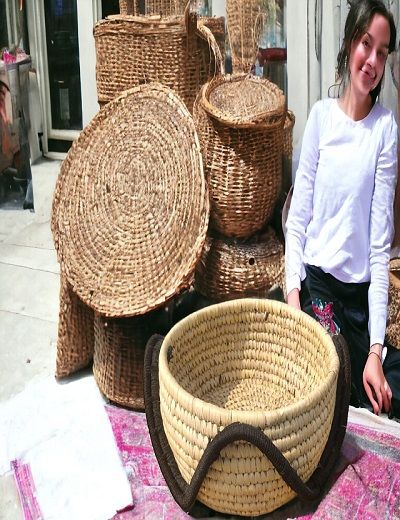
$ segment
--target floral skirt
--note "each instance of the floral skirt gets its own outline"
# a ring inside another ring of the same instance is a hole
[[[306,265],[306,277],[301,286],[300,299],[302,310],[317,320],[332,334],[342,334],[348,344],[351,364],[352,380],[351,405],[358,407],[364,407],[373,410],[363,386],[363,372],[369,351],[370,343],[368,328],[369,311],[368,306],[368,296],[369,282],[361,283],[345,283],[324,272],[318,267]],[[387,353],[383,366],[384,374],[392,392],[392,409],[389,415],[400,418],[400,351],[385,342]]]

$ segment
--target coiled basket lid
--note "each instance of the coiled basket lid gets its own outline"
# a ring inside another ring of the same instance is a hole
[[[61,168],[53,202],[52,229],[59,260],[63,262],[66,275],[77,295],[88,305],[101,314],[111,317],[131,316],[145,313],[163,303],[182,288],[189,284],[206,236],[209,212],[209,204],[198,139],[191,116],[181,100],[167,87],[154,83],[131,89],[104,107],[74,142]]]
[[[189,316],[174,326],[164,339],[159,352],[159,391],[161,418],[165,435],[183,479],[188,483],[199,480],[194,474],[206,449],[219,433],[234,423],[249,427],[255,439],[262,431],[275,446],[298,475],[300,484],[307,481],[317,468],[329,436],[334,416],[339,360],[332,338],[316,321],[302,312],[276,301],[249,298],[221,303],[201,310]],[[228,444],[210,466],[197,495],[198,499],[210,507],[224,513],[256,516],[272,511],[292,499],[297,494],[283,479],[272,462],[252,443],[240,441]],[[149,429],[153,436],[154,430],[149,414]]]

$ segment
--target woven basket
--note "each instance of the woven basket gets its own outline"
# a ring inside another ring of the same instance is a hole
[[[263,10],[265,0],[234,0],[226,0],[227,24],[227,29],[231,51],[233,72],[242,72],[249,73],[256,60],[261,36],[266,19],[265,13]]]
[[[285,97],[277,86],[265,79],[240,75],[219,77],[203,86],[196,100],[193,114],[202,149],[206,176],[210,192],[211,210],[210,225],[224,236],[247,237],[259,230],[271,217],[281,188],[282,176],[283,127],[286,116]]]
[[[56,377],[61,378],[66,377],[87,366],[91,363],[93,357],[94,345],[93,321],[94,322],[93,310],[83,303],[73,291],[61,269],[60,282],[60,302],[58,332],[56,364]]]
[[[155,309],[191,283],[195,267],[204,243],[208,226],[209,200],[203,170],[199,143],[192,118],[183,104],[169,88],[156,84],[151,84],[132,89],[103,108],[74,142],[61,168],[54,194],[52,216],[52,230],[59,258],[63,263],[67,277],[77,295],[88,305],[101,314],[110,317],[134,316]]]
[[[283,161],[282,184],[282,193],[287,194],[292,184],[292,166],[293,144],[293,129],[295,122],[295,117],[292,111],[288,110],[287,113],[284,126],[283,143]]]
[[[139,13],[139,0],[119,0],[119,6],[120,14],[138,15]]]
[[[391,345],[399,349],[400,349],[400,259],[392,259],[390,263],[389,282],[389,291],[388,314],[388,323],[386,331],[386,335],[387,339]]]
[[[114,402],[127,407],[138,409],[144,409],[143,378],[144,353],[146,343],[153,332],[151,328],[149,319],[145,316],[133,318],[109,319],[96,314],[94,320],[95,346],[94,350],[93,373],[99,388],[106,397]]]
[[[157,15],[166,16],[183,14],[188,3],[188,0],[145,0],[144,3],[145,10],[145,14],[150,15]]]
[[[225,30],[225,17],[216,17],[210,16],[212,17],[199,17],[199,25],[205,25],[212,33],[220,50],[222,58],[223,62],[225,58],[225,37],[226,39]]]
[[[217,44],[210,30],[201,25],[197,28],[196,15],[169,17],[165,18],[140,16],[116,15],[100,21],[94,26],[94,34],[96,49],[96,75],[98,99],[101,106],[108,102],[125,90],[141,84],[157,81],[173,89],[182,99],[190,111],[200,87],[222,68],[222,58]]]
[[[212,300],[221,300],[232,299],[245,296],[265,296],[270,289],[275,285],[283,286],[284,272],[284,262],[283,247],[271,228],[262,237],[258,237],[245,241],[208,237],[200,260],[196,267],[195,284],[197,291]]]
[[[346,427],[350,385],[348,354],[340,337],[333,338],[312,318],[279,302],[262,299],[243,299],[212,305],[187,317],[173,327],[161,343],[154,337],[147,345],[145,363],[145,397],[146,415],[153,446],[161,468],[175,498],[186,511],[196,498],[215,510],[225,513],[252,516],[268,513],[289,501],[297,494],[314,499],[321,490],[339,453]]]

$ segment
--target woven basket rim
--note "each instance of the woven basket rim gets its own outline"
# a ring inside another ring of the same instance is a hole
[[[190,261],[186,266],[185,274],[174,287],[170,286],[168,290],[156,298],[148,299],[140,305],[136,304],[132,307],[127,305],[123,312],[113,310],[109,304],[103,302],[87,300],[75,281],[76,273],[72,275],[66,260],[66,255],[60,239],[63,233],[60,227],[60,207],[59,202],[62,198],[63,186],[68,176],[64,171],[64,166],[68,171],[69,165],[69,159],[86,147],[81,145],[101,123],[104,119],[117,117],[115,109],[127,98],[145,90],[149,97],[153,92],[158,95],[162,94],[169,102],[174,104],[179,112],[185,116],[190,123],[190,134],[193,140],[192,148],[198,161],[199,172],[203,172],[203,164],[200,145],[192,117],[181,99],[168,87],[157,82],[153,82],[134,87],[125,91],[102,108],[82,131],[79,136],[73,143],[61,167],[54,194],[52,208],[51,227],[58,258],[60,262],[64,262],[66,276],[74,291],[84,303],[103,316],[116,317],[126,317],[144,314],[160,306],[170,299],[183,288],[190,284],[194,275],[194,270],[199,259],[205,241],[208,224],[210,207],[207,185],[203,174],[199,176],[199,187],[202,203],[199,212],[201,224],[192,252]],[[99,288],[102,282],[102,277],[106,275],[106,270],[98,281]]]
[[[293,308],[284,303],[272,300],[253,298],[244,298],[214,304],[195,312],[178,322],[166,335],[161,346],[159,360],[159,378],[163,380],[168,387],[171,395],[174,388],[175,395],[179,393],[179,400],[184,402],[200,420],[204,417],[204,409],[212,410],[213,414],[220,416],[220,424],[229,424],[233,422],[239,422],[262,427],[272,427],[282,422],[282,418],[289,416],[296,416],[306,408],[311,408],[320,400],[321,394],[325,394],[335,381],[339,371],[339,359],[332,339],[327,331],[315,320],[302,311]],[[217,313],[220,309],[236,307],[252,308],[256,305],[264,305],[264,310],[273,311],[283,311],[295,317],[299,323],[303,323],[325,343],[329,354],[329,372],[324,381],[320,382],[318,386],[301,399],[293,403],[274,410],[250,411],[228,410],[193,396],[179,384],[169,370],[168,361],[168,349],[171,343],[171,336],[178,330],[195,325],[198,317],[211,313]]]
[[[244,128],[251,128],[263,126],[270,127],[283,127],[285,120],[287,111],[285,107],[285,96],[279,87],[265,78],[260,78],[250,74],[240,73],[216,76],[204,85],[199,94],[199,102],[206,113],[221,123],[231,127]],[[210,94],[218,86],[225,83],[236,83],[245,80],[258,83],[272,90],[281,99],[277,109],[264,111],[247,117],[239,116],[235,117],[225,113],[209,101]]]

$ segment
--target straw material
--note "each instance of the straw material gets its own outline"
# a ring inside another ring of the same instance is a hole
[[[289,191],[292,184],[292,166],[293,144],[293,129],[295,122],[295,117],[292,111],[288,110],[287,113],[284,126],[283,143],[283,159],[282,182],[282,192],[286,195]]]
[[[210,306],[187,317],[172,328],[162,343],[159,358],[160,407],[164,430],[182,476],[189,483],[209,442],[222,430],[233,423],[242,423],[261,429],[281,452],[303,481],[307,481],[316,468],[328,438],[333,419],[339,364],[339,360],[331,337],[317,322],[305,314],[278,302],[262,299],[242,299]],[[227,446],[211,466],[198,494],[198,499],[214,509],[225,513],[254,516],[270,512],[292,499],[296,494],[283,480],[267,457],[251,444],[241,441]]]
[[[281,188],[282,176],[283,128],[286,115],[284,95],[277,86],[265,79],[245,76],[218,77],[202,87],[196,100],[193,115],[201,143],[206,176],[210,191],[211,205],[210,225],[224,236],[246,237],[258,231],[271,217]]]
[[[144,409],[143,382],[143,369],[145,345],[152,333],[149,320],[146,316],[133,318],[109,319],[95,313],[94,324],[95,343],[93,369],[93,374],[101,392],[112,401],[124,406],[137,409]]]
[[[83,303],[73,291],[61,269],[60,282],[60,302],[58,332],[56,364],[56,377],[61,378],[66,377],[83,368],[89,365],[92,361],[94,348],[93,315],[93,310]]]
[[[52,229],[59,259],[63,262],[68,279],[77,295],[88,305],[101,314],[111,317],[134,316],[158,307],[190,283],[205,240],[209,213],[208,194],[204,177],[199,143],[192,119],[186,108],[169,88],[156,84],[150,84],[132,89],[104,107],[74,142],[61,168],[53,200]]]
[[[259,43],[266,19],[263,9],[266,0],[226,0],[227,22],[227,28],[231,51],[233,72],[243,72],[248,73],[255,63],[259,46]]]
[[[121,14],[138,15],[139,13],[139,0],[119,0],[119,9]]]
[[[284,262],[283,247],[271,228],[264,235],[243,241],[229,239],[208,237],[200,260],[196,267],[195,286],[198,292],[212,300],[224,300],[247,296],[264,296],[272,287],[278,285],[283,288],[284,270]]]
[[[183,14],[187,5],[188,0],[144,0],[145,10],[145,14],[150,15],[157,15],[166,16]]]
[[[216,41],[221,53],[223,62],[225,58],[225,17],[214,17],[199,17],[199,25],[205,25],[212,33]]]
[[[388,323],[386,333],[387,340],[396,348],[400,349],[400,258],[392,259],[390,263],[389,282],[389,292],[388,315]]]
[[[211,32],[202,26],[198,28],[196,15],[187,13],[187,16],[173,16],[164,18],[140,16],[116,15],[100,21],[94,26],[94,34],[96,49],[96,75],[98,100],[101,105],[108,102],[125,90],[141,84],[157,81],[173,89],[182,99],[190,111],[200,86],[210,79],[222,67],[222,60],[218,46]]]

